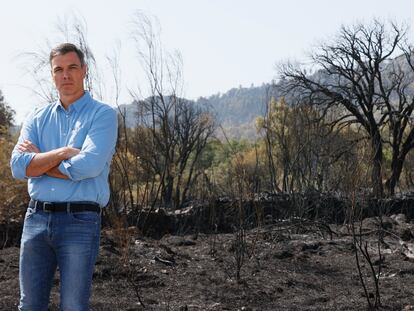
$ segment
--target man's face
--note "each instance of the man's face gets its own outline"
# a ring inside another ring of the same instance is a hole
[[[52,72],[52,76],[57,90],[61,98],[64,97],[72,97],[82,96],[84,91],[84,79],[86,75],[86,65],[81,66],[80,60],[78,56],[75,52],[69,52],[62,55],[58,55],[53,58],[51,62]]]

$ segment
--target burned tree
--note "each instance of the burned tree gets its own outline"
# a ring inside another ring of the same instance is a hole
[[[342,26],[336,38],[331,42],[321,45],[312,58],[312,64],[317,70],[313,75],[307,74],[306,70],[290,64],[281,66],[282,83],[286,93],[296,97],[302,102],[318,106],[321,110],[336,109],[338,113],[334,123],[339,126],[349,126],[353,124],[364,131],[370,143],[372,151],[372,164],[371,179],[374,195],[381,197],[384,193],[383,179],[386,179],[385,185],[389,196],[394,194],[396,185],[400,177],[403,163],[407,154],[414,146],[414,132],[412,116],[414,105],[413,92],[411,84],[413,80],[412,49],[410,45],[406,43],[407,36],[405,28],[392,23],[387,24],[377,21],[369,25],[359,24],[350,27]],[[383,152],[385,147],[391,147],[392,158],[389,177],[385,177]]]
[[[163,202],[167,205],[179,206],[188,196],[191,184],[198,176],[195,170],[199,158],[214,130],[214,121],[211,114],[195,106],[193,102],[167,96],[148,98],[139,102],[140,109],[145,110],[151,117],[146,120],[141,119],[135,135],[135,146],[134,151],[141,161],[142,165],[150,169],[152,173],[160,178],[160,194]],[[175,106],[173,115],[164,109],[171,105]],[[164,105],[162,101],[169,104]]]
[[[163,50],[159,37],[159,31],[156,26],[156,22],[138,12],[135,19],[133,37],[137,45],[137,52],[148,86],[149,95],[143,96],[138,92],[132,93],[138,107],[137,126],[135,141],[135,156],[139,158],[143,166],[151,170],[153,177],[151,189],[156,188],[155,195],[155,200],[160,199],[167,206],[179,207],[188,196],[191,183],[197,178],[195,167],[203,150],[214,131],[215,124],[213,116],[203,108],[197,106],[191,101],[183,99],[180,95],[183,83],[182,74],[182,60],[178,53],[168,54]]]

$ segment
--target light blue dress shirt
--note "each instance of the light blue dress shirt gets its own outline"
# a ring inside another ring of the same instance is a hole
[[[61,162],[58,168],[64,174],[70,178],[68,180],[51,177],[44,175],[37,177],[26,177],[26,169],[36,153],[20,153],[15,145],[10,162],[13,176],[18,179],[28,179],[28,189],[30,197],[35,200],[51,202],[96,202],[103,208],[109,201],[109,189],[108,178],[111,160],[115,150],[117,135],[117,113],[113,108],[93,99],[87,91],[83,96],[69,106],[68,110],[65,110],[60,101],[55,102],[36,110],[32,116],[27,119],[22,128],[19,139],[18,144],[27,139],[37,146],[42,153],[66,146],[77,148],[81,150],[79,154],[67,160]]]

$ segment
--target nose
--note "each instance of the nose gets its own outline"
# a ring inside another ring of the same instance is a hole
[[[69,72],[66,70],[64,70],[63,73],[63,78],[64,80],[68,80],[69,78]]]

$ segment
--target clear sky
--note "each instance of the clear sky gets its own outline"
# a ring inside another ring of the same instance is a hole
[[[22,0],[9,2],[0,9],[0,37],[2,41],[0,51],[0,87],[7,101],[16,110],[16,120],[19,124],[32,108],[42,104],[41,99],[33,94],[34,83],[25,73],[26,64],[18,54],[37,51],[44,46],[47,39],[53,45],[58,42],[57,20],[77,13],[86,21],[88,29],[87,37],[102,72],[109,68],[104,57],[112,54],[115,46],[120,42],[121,48],[122,91],[121,102],[127,104],[130,100],[127,90],[135,87],[143,79],[137,64],[130,37],[134,11],[138,10],[157,17],[161,26],[163,44],[170,50],[175,49],[181,52],[184,64],[185,96],[192,99],[226,91],[232,87],[258,85],[270,81],[276,77],[275,63],[289,60],[306,60],[306,55],[318,41],[326,39],[335,34],[342,24],[351,24],[357,21],[369,21],[374,17],[408,23],[413,29],[414,0],[349,0],[345,1],[333,0],[141,0],[119,0],[115,1],[99,0]],[[414,41],[414,37],[410,29],[410,40]]]

